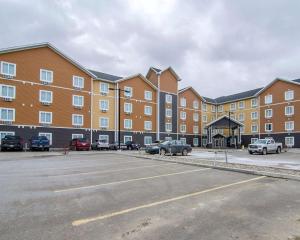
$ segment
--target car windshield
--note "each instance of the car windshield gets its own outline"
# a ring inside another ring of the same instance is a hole
[[[82,138],[77,140],[80,142],[86,142],[88,141],[84,138]]]
[[[17,136],[12,136],[8,135],[3,138],[6,140],[13,140],[21,138]]]
[[[254,143],[257,144],[266,144],[267,142],[267,140],[263,139],[259,139],[261,140],[258,140]]]
[[[160,144],[166,145],[170,143],[170,141],[165,141]]]

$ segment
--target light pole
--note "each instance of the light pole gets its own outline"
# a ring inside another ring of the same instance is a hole
[[[231,127],[231,113],[234,113],[230,111],[228,111],[229,119],[228,127],[229,131],[229,137],[233,137],[232,136]],[[231,139],[229,138],[229,148],[231,145]]]

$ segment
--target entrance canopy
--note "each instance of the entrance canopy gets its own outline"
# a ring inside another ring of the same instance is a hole
[[[214,121],[213,121],[206,126],[206,128],[210,128],[211,127],[215,129],[226,129],[230,128],[232,129],[236,129],[240,127],[241,127],[245,126],[240,122],[228,117],[228,116],[225,115],[219,118]]]

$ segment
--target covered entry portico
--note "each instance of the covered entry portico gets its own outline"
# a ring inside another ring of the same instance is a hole
[[[205,127],[207,132],[207,147],[212,148],[232,147],[235,148],[240,146],[241,144],[241,129],[244,125],[240,122],[239,122],[229,117],[225,115],[212,122]],[[227,134],[224,134],[216,133],[216,131],[222,129],[224,133],[227,129]]]

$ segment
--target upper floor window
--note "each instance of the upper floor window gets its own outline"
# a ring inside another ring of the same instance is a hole
[[[152,106],[145,106],[144,109],[144,114],[149,116],[152,115]]]
[[[207,121],[207,116],[205,115],[202,116],[202,120],[205,124]]]
[[[253,98],[255,99],[251,99],[251,107],[257,107],[258,106],[258,102],[257,98]]]
[[[53,96],[52,91],[50,91],[40,90],[39,101],[42,103],[52,103],[53,99],[52,94]]]
[[[205,113],[207,110],[207,104],[206,103],[202,103],[202,109]]]
[[[199,102],[196,100],[194,100],[193,103],[193,108],[195,109],[199,109]],[[207,105],[205,108],[206,109],[205,112],[207,109]],[[206,105],[206,104],[205,103],[205,105]]]
[[[107,100],[100,100],[99,102],[99,106],[100,110],[105,111],[109,110],[109,101]]]
[[[186,107],[186,98],[182,97],[180,100],[180,106],[182,107]]]
[[[73,106],[78,107],[83,107],[84,105],[84,98],[83,96],[73,95],[73,100],[72,102]]]
[[[216,106],[215,105],[211,105],[211,112],[216,112]]]
[[[258,112],[251,112],[251,119],[253,120],[257,120],[258,118]]]
[[[172,117],[172,109],[170,108],[166,108],[166,117],[168,117],[168,118]]]
[[[150,91],[146,91],[145,90],[144,95],[145,100],[152,100],[152,92]]]
[[[258,125],[257,124],[253,124],[252,126],[251,124],[251,132],[256,133],[254,132],[258,132]]]
[[[150,131],[148,130],[152,130],[152,121],[144,121],[144,129]]]
[[[193,116],[193,120],[196,122],[200,121],[199,120],[199,114],[198,113],[194,113]]]
[[[127,113],[132,113],[132,103],[124,103],[124,112]]]
[[[219,105],[218,108],[218,112],[223,112],[223,105]]]
[[[273,113],[272,109],[266,109],[265,112],[265,118],[272,118],[272,113]]]
[[[100,85],[100,93],[103,94],[108,94],[109,92],[109,85],[110,84],[106,83],[101,82]]]
[[[171,132],[172,130],[172,123],[166,123],[165,125],[165,129],[167,132]]]
[[[294,121],[288,121],[286,122],[285,123],[285,130],[288,131],[293,131],[294,129]]]
[[[109,126],[109,118],[105,117],[100,117],[100,123],[99,121],[100,128],[108,128]]]
[[[185,133],[186,131],[186,125],[185,124],[181,124],[180,127],[180,132]]]
[[[238,116],[239,121],[241,121],[241,122],[245,120],[245,118],[244,113],[240,113]]]
[[[272,96],[273,95],[269,94],[265,96],[265,104],[271,104],[272,102]]]
[[[194,134],[198,134],[199,132],[199,127],[197,126],[193,126],[193,132]]]
[[[232,111],[236,110],[236,103],[231,103],[230,106],[230,110]]]
[[[182,120],[186,120],[186,112],[182,111],[180,113],[180,119]]]
[[[270,132],[273,131],[273,127],[272,123],[265,123],[265,130],[266,132]]]
[[[15,109],[11,108],[0,108],[0,120],[3,121],[15,121]]]
[[[77,76],[73,76],[73,87],[78,88],[84,88],[84,78],[82,77]]]
[[[245,102],[244,101],[240,101],[239,104],[239,109],[244,109],[245,107]]]
[[[285,115],[288,116],[294,115],[294,106],[286,106],[285,109]]]
[[[51,124],[52,122],[52,112],[48,112],[40,111],[39,114],[39,123],[46,124]]]
[[[0,85],[0,95],[3,99],[4,98],[14,99],[16,95],[16,88],[15,86],[5,85]]]
[[[83,126],[83,115],[76,114],[72,114],[72,125],[77,126]]]
[[[287,90],[289,91],[285,91],[285,99],[286,101],[291,100],[295,99],[294,98],[294,91],[292,90]]]
[[[132,97],[133,95],[133,88],[131,87],[125,86],[124,89],[124,96],[127,97]]]
[[[132,120],[130,119],[124,119],[124,129],[132,129]]]
[[[4,62],[2,60],[1,65],[1,74],[13,77],[17,76],[16,75],[16,64],[12,63]]]
[[[52,83],[53,81],[53,71],[42,69],[40,69],[40,81],[48,83]]]
[[[167,103],[171,104],[172,102],[172,95],[168,94],[166,94],[165,97],[166,104]]]

